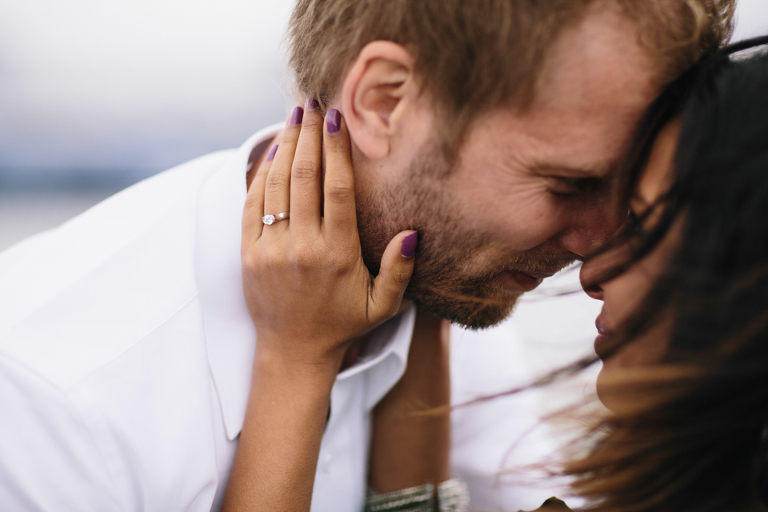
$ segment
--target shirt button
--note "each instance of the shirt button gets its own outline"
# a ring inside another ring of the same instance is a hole
[[[324,473],[330,473],[331,469],[332,469],[333,457],[331,454],[324,454],[322,458],[321,464],[321,468]]]

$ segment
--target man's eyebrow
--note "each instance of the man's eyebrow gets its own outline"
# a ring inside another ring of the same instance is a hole
[[[595,179],[593,178],[604,179],[610,177],[613,172],[613,166],[607,165],[597,166],[593,167],[589,166],[577,167],[566,165],[539,164],[531,166],[530,170],[535,174],[545,176],[559,176],[577,179]]]

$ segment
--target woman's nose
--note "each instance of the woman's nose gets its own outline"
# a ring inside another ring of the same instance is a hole
[[[597,268],[593,258],[583,263],[579,275],[581,285],[586,294],[590,297],[597,300],[603,300],[603,289],[598,279],[600,273]]]

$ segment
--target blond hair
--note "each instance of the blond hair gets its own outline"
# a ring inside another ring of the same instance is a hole
[[[323,108],[338,95],[345,74],[363,47],[374,40],[388,40],[402,45],[412,53],[422,86],[431,93],[436,110],[443,118],[445,144],[457,146],[471,120],[490,109],[504,105],[526,109],[534,99],[548,52],[563,29],[581,19],[590,5],[600,0],[298,0],[289,24],[290,62],[299,94],[318,100]],[[617,0],[626,16],[638,24],[644,45],[659,62],[662,76],[669,82],[703,55],[724,44],[731,32],[734,0]]]

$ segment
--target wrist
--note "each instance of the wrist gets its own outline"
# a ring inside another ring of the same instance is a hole
[[[343,351],[339,355],[333,354],[319,354],[305,350],[301,350],[292,352],[284,350],[275,350],[273,344],[257,342],[254,364],[254,373],[271,379],[275,378],[300,382],[334,382],[343,358]]]
[[[284,366],[268,359],[259,359],[255,362],[251,385],[249,402],[254,410],[274,410],[278,408],[285,411],[291,411],[288,416],[292,418],[325,417],[330,403],[330,398],[336,375],[329,371],[319,371],[319,369],[293,365]]]

